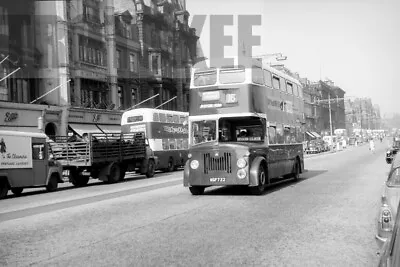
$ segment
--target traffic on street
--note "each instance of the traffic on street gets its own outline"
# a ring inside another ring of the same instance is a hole
[[[61,187],[57,192],[47,193],[41,189],[24,192],[21,197],[9,196],[0,203],[0,265],[7,266],[111,266],[146,266],[231,265],[327,266],[375,266],[379,259],[377,255],[378,248],[375,241],[376,221],[380,198],[388,167],[383,157],[388,146],[378,143],[374,155],[367,145],[353,146],[335,153],[326,153],[305,158],[307,169],[297,182],[289,181],[268,187],[261,196],[250,196],[246,187],[212,187],[201,196],[193,196],[182,185],[182,170],[171,173],[161,173],[150,179],[139,176],[128,175],[124,182],[110,185],[94,182],[83,188]]]
[[[400,119],[397,63],[400,59],[400,15],[400,0],[376,1],[283,1],[261,0],[239,1],[167,0],[0,0],[0,266],[281,266],[359,266],[400,267]]]

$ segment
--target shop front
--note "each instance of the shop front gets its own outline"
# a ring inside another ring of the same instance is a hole
[[[68,126],[69,131],[78,135],[81,136],[85,133],[108,133],[121,132],[121,128],[120,124],[121,122],[122,112],[121,111],[94,109],[78,108],[74,107],[69,109]]]
[[[60,107],[44,105],[39,105],[4,102],[0,102],[0,130],[41,133],[45,133],[49,136],[59,135],[61,127],[61,116],[62,110]]]

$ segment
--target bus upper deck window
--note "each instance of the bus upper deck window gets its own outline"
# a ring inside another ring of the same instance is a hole
[[[166,116],[164,113],[159,113],[159,120],[160,122],[164,122],[165,123],[167,121]]]
[[[259,67],[253,67],[252,70],[252,81],[255,83],[260,84],[264,84],[264,77],[263,70]]]
[[[200,86],[213,85],[216,83],[217,79],[217,71],[215,70],[209,70],[207,71],[199,71],[195,73],[194,74],[194,86]]]
[[[293,87],[293,91],[295,96],[299,96],[298,88],[297,84],[294,84]]]
[[[159,113],[154,113],[153,116],[153,121],[158,122],[159,122],[160,118],[159,120]]]
[[[263,70],[264,76],[265,85],[270,86],[272,86],[272,77],[271,73],[267,70]]]
[[[177,115],[173,115],[173,120],[172,118],[173,123],[179,124],[179,116]]]
[[[241,83],[245,82],[245,71],[244,67],[242,68],[231,68],[221,69],[220,72],[219,78],[219,82],[223,84],[234,83]]]
[[[272,85],[273,83],[273,88],[276,89],[280,89],[280,81],[279,77],[273,76]]]
[[[291,83],[287,82],[286,84],[287,92],[290,94],[294,94],[293,91],[293,85]]]

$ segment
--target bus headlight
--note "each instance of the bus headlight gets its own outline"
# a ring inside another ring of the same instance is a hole
[[[199,161],[197,160],[192,160],[190,164],[190,167],[193,169],[197,169],[199,166]]]
[[[237,164],[238,168],[242,168],[246,167],[247,163],[245,159],[243,158],[241,158],[237,160]]]
[[[191,153],[188,153],[188,157],[189,159],[193,156],[192,155]]]
[[[239,169],[237,172],[237,176],[239,179],[243,179],[246,178],[247,175],[246,170],[242,169]]]

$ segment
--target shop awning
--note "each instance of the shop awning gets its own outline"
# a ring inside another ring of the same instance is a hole
[[[305,132],[312,138],[316,138],[313,134],[307,131]]]
[[[9,131],[25,132],[32,133],[43,133],[42,131],[37,128],[39,127],[24,127],[6,126],[0,126],[0,130]]]
[[[311,132],[315,137],[320,138],[321,138],[321,134],[320,136],[319,134],[315,132]]]
[[[117,125],[101,125],[97,124],[97,127],[101,129],[104,133],[108,134],[109,133],[121,133],[121,126]]]
[[[75,132],[79,135],[81,136],[85,133],[103,133],[95,126],[97,125],[91,124],[69,124],[69,127]]]

